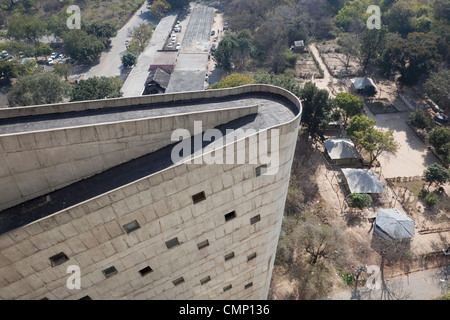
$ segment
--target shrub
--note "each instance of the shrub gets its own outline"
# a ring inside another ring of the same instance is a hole
[[[362,209],[371,205],[372,199],[370,195],[366,194],[353,193],[348,196],[347,201],[349,206],[353,208],[357,208]]]
[[[426,129],[431,127],[432,123],[432,118],[423,110],[419,109],[414,111],[409,115],[409,121],[410,125],[416,128],[422,129]]]
[[[432,192],[432,193],[427,194],[425,198],[426,202],[426,204],[430,207],[439,203],[439,199],[437,195],[436,194]]]

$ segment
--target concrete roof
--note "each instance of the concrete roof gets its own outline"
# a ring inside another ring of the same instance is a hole
[[[402,212],[394,208],[389,209],[379,209],[378,214],[375,221],[376,227],[382,230],[382,232],[395,239],[401,239],[410,238],[414,237],[414,221]]]
[[[378,194],[383,192],[384,190],[382,185],[372,170],[368,169],[361,169],[345,168],[341,169],[346,179],[351,193],[370,193]]]
[[[353,84],[354,85],[355,89],[360,90],[364,89],[366,86],[370,86],[370,85],[376,88],[376,86],[371,78],[355,78],[351,79],[351,81]]]
[[[144,104],[139,104],[140,100],[155,98],[149,96],[145,96],[133,98],[138,104],[121,107],[113,107],[37,115],[33,115],[33,110],[45,110],[46,106],[26,107],[17,110],[29,113],[29,116],[6,118],[0,120],[0,134],[19,134],[31,131],[54,130],[63,130],[68,127],[85,126],[93,126],[104,123],[180,114],[192,114],[205,111],[258,105],[258,113],[241,117],[228,123],[216,127],[226,137],[228,129],[242,129],[244,136],[250,132],[248,129],[263,130],[298,119],[300,111],[296,105],[286,97],[269,92],[257,91],[253,92],[245,91],[246,87],[259,87],[254,85],[239,88],[223,89],[244,92],[217,98],[203,98],[211,92],[205,91],[193,92],[196,98],[177,101],[173,98],[164,103]],[[178,142],[136,159],[124,163],[62,188],[7,209],[0,212],[0,234],[7,232],[105,193],[158,172],[174,165],[171,158],[172,149]],[[120,101],[126,101],[131,98],[102,99],[95,103],[109,105],[111,100]],[[215,142],[204,142],[203,148],[210,144]],[[17,111],[9,108],[4,113]],[[91,102],[81,102],[87,106]],[[172,96],[166,94],[161,97]]]
[[[331,159],[352,159],[359,158],[359,156],[352,141],[346,138],[338,138],[334,139],[327,139],[324,143],[327,152]]]

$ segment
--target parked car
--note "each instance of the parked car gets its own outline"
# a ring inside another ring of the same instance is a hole
[[[179,43],[177,43],[175,49],[178,50],[181,48],[181,44]]]
[[[215,30],[212,30],[211,32],[211,36],[215,35]]]
[[[59,54],[59,58],[64,59],[65,58],[65,54]]]
[[[53,52],[50,57],[52,59],[56,59],[58,55],[58,53],[54,52]]]
[[[175,25],[174,32],[180,32],[180,28],[176,26]]]
[[[174,44],[174,43],[171,42],[166,46],[170,49],[172,49]]]
[[[177,36],[175,35],[176,34],[172,35],[171,39],[174,40],[176,40]]]
[[[55,64],[53,59],[51,58],[49,58],[47,62],[48,65],[54,65]]]

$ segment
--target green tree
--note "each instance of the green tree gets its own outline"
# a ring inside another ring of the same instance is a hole
[[[233,67],[232,59],[232,55],[235,48],[237,48],[237,44],[235,40],[235,36],[225,36],[219,43],[217,47],[216,51],[214,55],[218,66],[226,71],[231,71]]]
[[[41,19],[37,16],[20,15],[15,17],[9,22],[8,27],[7,36],[16,40],[24,40],[30,43],[37,44],[39,40],[46,32],[46,23]]]
[[[15,73],[14,64],[8,61],[0,60],[0,78],[4,79],[8,81],[14,76]]]
[[[121,90],[122,83],[119,78],[111,77],[104,77],[106,76],[99,77],[95,76],[85,80],[81,80],[78,84],[73,87],[70,96],[70,101],[75,101],[94,100],[108,98],[114,98],[121,97],[123,94]]]
[[[301,122],[306,126],[307,133],[313,138],[316,138],[319,134],[319,129],[320,125],[324,123],[330,113],[332,108],[332,104],[329,95],[328,91],[325,89],[320,89],[312,82],[308,81],[301,90],[299,96],[303,106]]]
[[[404,38],[411,32],[413,31],[413,27],[411,23],[411,19],[413,18],[414,14],[409,3],[401,1],[393,4],[390,8],[387,13],[383,15],[383,20],[388,26],[390,32],[397,32]]]
[[[94,22],[84,27],[86,32],[90,35],[94,35],[96,37],[100,40],[101,40],[104,45],[109,45],[110,41],[110,38],[114,37],[117,33],[117,29],[115,25],[113,23],[109,22]]]
[[[446,183],[450,178],[450,171],[445,168],[437,163],[434,163],[430,165],[424,170],[424,180],[429,183],[428,188],[434,183],[438,186],[440,186]]]
[[[295,80],[291,77],[276,74],[263,71],[255,73],[254,77],[255,83],[266,84],[277,86],[285,89],[295,94],[298,98],[300,95],[301,89]]]
[[[409,124],[415,128],[424,129],[430,128],[433,122],[432,118],[425,111],[421,109],[418,109],[410,113],[409,118]]]
[[[436,66],[439,59],[437,52],[436,39],[428,34],[414,32],[409,34],[407,40],[396,36],[388,42],[380,60],[380,65],[385,76],[389,77],[397,72],[401,75],[399,79],[403,84],[413,85],[412,84],[416,83],[418,78],[423,75],[426,74]]]
[[[54,65],[54,72],[61,76],[62,77],[67,81],[69,76],[71,75],[73,71],[73,66],[70,64],[66,64],[68,63],[62,64],[59,63]]]
[[[354,95],[350,93],[342,92],[339,92],[334,99],[336,106],[341,109],[344,116],[344,124],[347,125],[349,118],[353,116],[358,115],[362,113],[364,109],[364,100],[360,97]]]
[[[347,135],[355,141],[356,146],[367,154],[368,158],[369,166],[373,165],[374,161],[378,159],[380,155],[386,153],[395,155],[400,145],[395,140],[393,136],[393,129],[385,132],[375,128],[376,122],[372,119],[367,118],[367,117],[363,115],[361,116],[356,116],[352,117],[346,131]]]
[[[129,44],[128,51],[136,55],[137,56],[145,49],[146,45],[151,38],[153,33],[154,26],[143,23],[135,27],[130,30],[128,35],[132,38]]]
[[[363,75],[364,75],[369,65],[374,63],[384,48],[385,47],[387,31],[388,31],[386,27],[382,25],[381,29],[370,29],[366,28],[361,34],[359,38],[358,54],[360,62],[362,67],[362,71]]]
[[[67,17],[68,17],[67,13],[63,10],[60,14],[52,14],[47,20],[47,31],[48,35],[52,35],[58,40],[62,39],[62,36],[65,31],[67,31]]]
[[[26,75],[18,78],[17,82],[12,86],[10,91],[7,96],[10,107],[46,104],[50,104],[62,101],[68,94],[70,86],[61,80],[60,76],[52,72],[42,72],[29,75]]]
[[[372,202],[372,200],[371,196],[367,194],[351,193],[347,198],[347,202],[350,207],[355,208],[363,209],[370,206]]]
[[[150,14],[155,17],[159,19],[161,19],[171,8],[170,4],[167,1],[163,0],[155,0],[152,5],[150,9]]]
[[[429,78],[427,80],[424,85],[424,90],[427,95],[436,103],[443,109],[447,109],[450,108],[450,85],[449,87],[450,79],[450,70],[446,69],[442,69],[437,72],[431,73]]]
[[[105,48],[104,44],[96,37],[92,35],[88,35],[85,30],[79,29],[73,29],[64,33],[63,37],[64,49],[73,59],[89,63],[92,63],[101,53]]]
[[[50,56],[53,50],[48,44],[46,44],[40,43],[37,47],[36,45],[35,53],[36,54],[34,54],[36,58],[38,57],[42,57],[42,56],[46,57]]]
[[[346,2],[344,6],[339,10],[337,14],[334,18],[337,26],[341,28],[345,31],[348,32],[352,26],[356,23],[362,26],[366,21],[370,15],[366,13],[368,6],[372,4],[370,1],[364,0],[363,1],[359,0],[351,0]]]
[[[427,137],[429,143],[433,146],[436,151],[442,155],[447,156],[448,156],[448,147],[450,143],[450,129],[443,127],[436,127],[432,130],[431,130]]]
[[[208,88],[213,89],[229,88],[244,85],[252,84],[254,81],[253,77],[243,74],[231,74],[226,77],[215,83],[211,86]]]
[[[122,54],[121,60],[124,67],[127,68],[131,67],[135,65],[137,61],[137,55],[131,52],[128,52],[123,55]]]

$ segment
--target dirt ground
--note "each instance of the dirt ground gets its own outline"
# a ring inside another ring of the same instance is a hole
[[[373,114],[367,109],[366,114],[377,121],[377,127],[394,130],[394,137],[401,147],[395,156],[382,156],[379,161],[380,166],[372,168],[384,187],[384,193],[370,208],[363,210],[353,210],[346,205],[345,198],[347,194],[339,166],[330,165],[323,155],[324,149],[322,142],[316,143],[309,151],[303,150],[296,152],[296,157],[303,157],[308,159],[297,159],[302,165],[297,167],[293,166],[293,170],[308,172],[308,177],[312,179],[309,185],[316,184],[318,192],[309,198],[309,202],[323,205],[326,213],[324,220],[330,221],[344,230],[351,247],[349,271],[355,274],[354,269],[359,265],[380,265],[381,256],[376,245],[376,238],[373,234],[373,226],[368,218],[375,216],[378,209],[385,208],[396,208],[409,216],[415,223],[415,235],[409,245],[408,258],[385,265],[385,276],[390,277],[425,269],[447,262],[441,251],[450,245],[450,186],[448,182],[444,187],[445,193],[441,195],[439,206],[429,209],[422,199],[417,198],[417,186],[408,185],[410,179],[419,183],[424,170],[428,165],[439,161],[406,123],[411,109],[398,97],[399,89],[394,82],[372,76],[378,88],[377,98],[384,98],[389,100],[399,112],[387,114]],[[269,299],[297,299],[293,294],[296,289],[283,267],[275,264]],[[350,78],[336,79],[324,68],[324,79],[311,79],[320,88],[327,88],[333,97],[340,91],[352,92]],[[416,106],[424,106],[426,102],[411,88],[402,88],[402,94]],[[343,280],[336,274],[333,280],[333,292],[345,288]],[[325,63],[318,55],[317,48],[309,46],[311,52],[315,54],[321,68]],[[341,137],[341,132],[330,132],[326,137]],[[401,180],[389,184],[386,178]],[[297,148],[303,149],[306,147],[298,144]],[[313,153],[307,156],[308,151]]]

